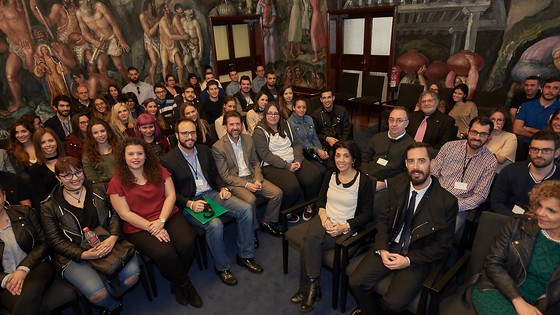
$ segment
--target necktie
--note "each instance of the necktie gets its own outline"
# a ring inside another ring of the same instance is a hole
[[[417,195],[417,191],[412,191],[411,196],[405,215],[404,224],[400,240],[402,245],[402,254],[405,255],[408,253],[408,249],[411,241],[412,223],[414,215],[414,210],[416,201],[415,200]]]
[[[429,117],[430,116],[425,116],[425,117],[420,124],[415,136],[414,139],[417,142],[422,142],[427,128],[427,120]]]

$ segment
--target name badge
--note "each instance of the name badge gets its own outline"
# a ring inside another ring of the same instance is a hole
[[[462,182],[455,182],[454,188],[457,189],[461,190],[465,190],[466,192],[468,185],[468,183]]]
[[[517,205],[514,205],[513,210],[512,208],[512,212],[515,214],[519,214],[520,215],[525,213],[525,210],[521,207]]]
[[[203,183],[202,179],[195,179],[195,184],[197,188],[197,191],[200,187],[201,189],[203,185]]]
[[[386,166],[388,162],[387,160],[383,158],[379,158],[377,161],[377,164],[384,166]]]

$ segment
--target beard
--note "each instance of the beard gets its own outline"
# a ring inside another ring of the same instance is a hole
[[[196,142],[194,139],[189,139],[191,140],[183,140],[179,141],[179,143],[183,148],[188,149],[193,149]]]
[[[139,81],[140,80],[138,76],[137,78],[131,79],[131,82],[135,84],[137,84]]]
[[[429,174],[427,174],[420,170],[412,170],[408,172],[410,180],[411,180],[412,184],[416,186],[425,183],[429,176]],[[420,177],[416,177],[413,175],[420,175]]]

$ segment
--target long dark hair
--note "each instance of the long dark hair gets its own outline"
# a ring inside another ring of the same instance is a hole
[[[123,102],[126,106],[126,102],[129,100],[133,100],[134,102],[134,109],[135,111],[138,115],[143,112],[141,106],[135,93],[131,92],[128,92],[124,94]]]
[[[446,113],[448,113],[453,109],[456,104],[456,103],[453,98],[453,94],[455,90],[459,89],[460,90],[464,93],[464,95],[462,99],[463,102],[467,102],[466,101],[469,90],[467,85],[463,83],[454,87],[449,99],[446,110]]]
[[[33,137],[34,129],[32,124],[27,118],[21,117],[14,121],[11,126],[9,132],[9,136],[8,147],[7,151],[9,155],[14,157],[19,165],[26,166],[30,166],[31,164],[29,161],[30,157],[28,153],[26,152],[23,144],[19,142],[16,138],[16,127],[21,126],[28,130],[30,133],[30,139],[29,141],[33,142]]]
[[[102,125],[106,129],[107,135],[107,140],[113,149],[118,145],[119,138],[115,136],[111,127],[107,122],[101,119],[93,118],[89,121],[84,142],[84,152],[87,157],[92,163],[97,164],[101,161],[103,157],[99,152],[98,147],[98,143],[94,138],[92,132],[92,127],[95,125]]]
[[[276,103],[272,102],[269,102],[265,107],[263,113],[264,111],[264,118],[260,121],[258,125],[265,129],[266,132],[270,135],[274,135],[277,133],[283,138],[287,137],[286,136],[286,131],[285,131],[288,127],[288,126],[286,122],[283,118],[280,111],[279,107]],[[277,127],[278,131],[275,131],[269,126],[267,121],[266,120],[267,113],[270,107],[274,107],[273,106],[278,110],[280,115]]]
[[[344,148],[348,150],[353,160],[353,168],[359,171],[361,164],[361,153],[356,143],[350,140],[346,140],[344,141],[339,141],[334,144],[332,149],[333,155],[332,153],[329,159],[329,166],[333,172],[340,173],[336,165],[335,160],[336,150],[340,148]]]

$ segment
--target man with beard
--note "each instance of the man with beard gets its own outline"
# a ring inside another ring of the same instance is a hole
[[[536,99],[541,97],[539,82],[540,78],[537,76],[528,76],[524,81],[524,90],[514,95],[510,103],[510,114],[513,120],[515,118],[518,110],[521,105],[527,102],[532,101]]]
[[[122,90],[122,94],[127,94],[125,93],[131,92],[135,93],[137,97],[140,104],[142,104],[146,98],[154,98],[156,97],[154,93],[154,87],[150,84],[139,80],[139,73],[136,67],[129,67],[127,70],[127,76],[130,81]]]
[[[208,97],[205,101],[202,101],[202,110],[203,116],[207,117],[207,120],[211,122],[216,120],[217,118],[221,116],[223,107],[224,99],[220,94],[220,89],[216,80],[212,80],[207,83],[207,87]]]
[[[266,84],[262,87],[260,91],[264,92],[268,97],[269,101],[277,103],[278,101],[278,92],[276,88],[276,74],[275,74],[273,70],[267,71],[265,76],[266,78]]]
[[[339,141],[349,140],[352,128],[348,113],[344,107],[339,105],[335,105],[334,102],[335,98],[333,90],[331,87],[325,86],[320,92],[320,100],[322,104],[322,108],[317,108],[310,116],[314,119],[316,131],[319,139],[323,145],[324,150],[330,153],[330,149],[335,143]]]
[[[546,80],[542,87],[542,93],[540,98],[525,103],[520,107],[513,125],[513,132],[518,135],[524,137],[526,143],[529,143],[531,136],[535,133],[546,128],[549,117],[557,110],[560,109],[560,103],[557,99],[560,92],[560,78],[551,77]]]
[[[243,75],[240,80],[240,91],[234,95],[237,100],[238,106],[238,110],[244,117],[248,111],[253,108],[253,100],[255,96],[251,88],[251,81],[249,76]]]
[[[54,98],[52,106],[55,111],[55,115],[51,117],[45,121],[44,126],[52,129],[57,135],[62,142],[64,142],[66,138],[72,131],[71,118],[70,114],[71,108],[71,100],[68,96],[64,95],[59,95]]]
[[[201,110],[199,107],[200,103],[196,96],[195,89],[192,85],[188,84],[181,95],[177,95],[174,99],[175,103],[179,106],[185,102],[189,102],[193,104],[198,110],[200,114]]]
[[[474,118],[470,122],[466,140],[460,140],[448,142],[444,144],[434,160],[434,164],[432,170],[432,175],[438,178],[442,186],[458,199],[459,211],[457,218],[455,233],[458,240],[461,236],[464,224],[468,215],[469,211],[475,209],[486,200],[490,189],[497,165],[497,159],[484,145],[488,140],[493,130],[493,122],[487,117],[479,116]]]
[[[430,175],[431,147],[424,143],[413,143],[407,148],[406,165],[407,173],[400,174],[388,180],[387,194],[383,199],[384,207],[376,222],[377,231],[373,247],[349,278],[350,287],[359,306],[351,314],[378,314],[382,311],[394,313],[402,312],[419,292],[434,264],[446,258],[452,247],[454,229],[458,206],[457,199],[442,187],[436,177]],[[376,284],[390,274],[393,276],[387,292],[380,297],[374,291]]]
[[[554,132],[546,131],[539,131],[532,136],[529,148],[529,162],[523,161],[508,165],[500,173],[497,178],[491,194],[491,205],[494,212],[506,215],[520,214],[527,210],[529,205],[528,192],[537,184],[547,180],[560,180],[560,171],[553,162],[560,156],[560,139]]]
[[[228,210],[224,215],[234,218],[237,222],[237,241],[238,249],[237,264],[247,268],[250,272],[258,274],[263,272],[263,268],[254,260],[255,252],[253,233],[253,217],[251,205],[232,195],[217,170],[210,148],[205,145],[196,145],[197,135],[194,121],[184,118],[177,121],[175,128],[176,134],[179,144],[162,158],[162,165],[168,169],[171,174],[177,195],[176,202],[177,206],[183,210],[186,206],[196,212],[203,212],[207,203],[203,198],[209,198]],[[223,224],[220,218],[215,218],[205,224],[201,223],[190,214],[185,211],[183,212],[190,224],[204,230],[208,246],[214,259],[216,273],[224,284],[232,286],[237,284],[237,280],[230,269],[230,264],[226,254],[223,236]]]

